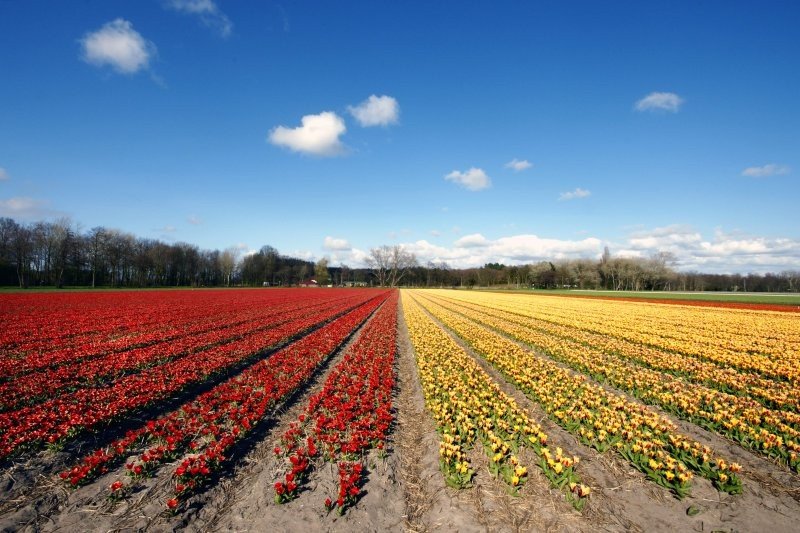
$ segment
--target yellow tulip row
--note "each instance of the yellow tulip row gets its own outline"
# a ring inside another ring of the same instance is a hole
[[[687,347],[700,346],[710,347],[715,350],[722,348],[734,353],[761,355],[774,358],[777,353],[796,359],[800,358],[800,332],[797,328],[797,316],[791,313],[660,304],[567,298],[545,301],[546,296],[537,296],[535,307],[545,314],[566,314],[568,319],[576,313],[599,328],[634,318],[638,332],[646,332],[654,337],[667,339],[679,351]],[[609,316],[615,317],[610,323]]]
[[[524,325],[493,316],[491,311],[484,310],[480,312],[461,307],[455,310],[465,316],[529,344],[577,370],[632,394],[647,403],[655,404],[681,417],[736,441],[763,454],[774,458],[795,470],[800,469],[800,433],[797,429],[797,413],[771,410],[748,398],[735,396],[696,384],[688,383],[668,374],[632,365],[623,358],[575,341],[545,334]]]
[[[580,327],[580,316],[574,320],[572,325],[565,325],[526,316],[522,309],[506,304],[496,304],[489,293],[481,295],[483,304],[473,302],[473,298],[467,299],[430,294],[442,302],[446,301],[528,329],[556,339],[570,340],[619,357],[641,366],[675,375],[689,381],[743,397],[739,402],[742,408],[758,408],[757,402],[766,407],[774,408],[769,417],[800,430],[800,388],[790,382],[773,380],[755,372],[739,371],[731,367],[641,344],[617,337],[595,333]]]
[[[483,304],[489,297],[493,306],[499,305],[529,317],[573,327],[717,363],[725,366],[759,373],[774,380],[787,380],[800,385],[800,330],[796,314],[761,311],[748,311],[686,306],[646,304],[641,303],[545,296],[459,293],[457,298]]]
[[[511,340],[489,329],[478,321],[472,320],[445,308],[416,291],[412,293],[430,313],[467,342],[490,363],[533,400],[540,404],[550,417],[585,443],[602,452],[613,448],[655,482],[682,497],[689,492],[694,473],[710,479],[718,489],[731,493],[741,493],[741,481],[736,474],[740,467],[716,457],[711,449],[682,435],[671,421],[641,404],[629,400],[621,395],[611,393],[581,375],[575,375],[547,359],[540,357]]]
[[[800,433],[794,423],[786,423],[786,417],[796,419],[798,414],[768,409],[750,399],[732,395],[696,384],[692,384],[670,375],[633,365],[617,355],[609,354],[588,345],[543,333],[506,317],[498,318],[489,310],[476,311],[463,307],[453,308],[451,303],[444,303],[447,307],[483,324],[533,346],[572,368],[634,395],[647,403],[655,404],[679,416],[736,441],[763,454],[774,458],[795,470],[800,469]]]
[[[554,456],[547,447],[548,436],[514,400],[503,393],[487,373],[446,333],[431,320],[404,292],[402,304],[411,342],[416,354],[420,378],[427,408],[435,420],[442,437],[440,445],[440,464],[448,484],[458,488],[468,486],[474,473],[467,458],[466,450],[480,442],[490,460],[490,471],[507,482],[513,494],[524,484],[527,478],[527,468],[521,464],[517,456],[521,447],[527,447],[534,451],[540,459],[538,465],[554,486],[564,489],[567,498],[578,508],[582,507],[589,489],[582,485],[574,470],[579,458],[565,455],[559,447]]]

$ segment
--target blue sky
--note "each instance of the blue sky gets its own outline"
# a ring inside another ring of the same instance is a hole
[[[101,225],[168,241],[187,241],[206,248],[239,247],[244,254],[267,243],[284,252],[358,265],[371,246],[403,243],[423,261],[444,260],[455,266],[599,256],[606,244],[614,254],[647,256],[659,250],[676,253],[679,268],[713,271],[774,271],[800,268],[800,190],[796,184],[800,165],[800,4],[793,2],[262,2],[187,0],[53,2],[0,0],[0,215],[26,220],[68,216],[86,228]]]

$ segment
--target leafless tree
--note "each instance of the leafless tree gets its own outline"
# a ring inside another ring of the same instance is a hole
[[[235,247],[230,247],[221,253],[219,257],[220,266],[226,286],[230,286],[237,262],[240,250]]]
[[[380,286],[387,286],[396,287],[402,280],[410,268],[417,265],[416,256],[412,253],[407,251],[400,245],[389,246],[384,244],[383,246],[371,249],[370,254],[366,261],[368,266],[375,272]]]

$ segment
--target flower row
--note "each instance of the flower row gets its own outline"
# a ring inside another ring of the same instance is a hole
[[[134,410],[167,399],[188,386],[204,382],[214,375],[225,371],[232,367],[250,364],[269,348],[277,346],[374,297],[374,291],[353,291],[349,298],[327,312],[304,315],[289,323],[253,334],[234,342],[214,347],[115,381],[111,387],[88,388],[65,394],[36,405],[0,414],[0,458],[26,447],[36,446],[42,443],[55,443],[84,429],[91,428],[128,414]]]
[[[733,368],[758,373],[772,380],[800,383],[800,334],[795,313],[786,313],[650,304],[574,298],[521,295],[466,295],[459,294],[458,298],[493,306],[500,304],[526,316],[595,333],[612,338],[624,339],[638,345],[648,346]]]
[[[709,479],[721,490],[732,493],[741,492],[741,482],[736,473],[740,467],[715,456],[712,450],[682,435],[668,419],[642,405],[628,400],[623,396],[611,393],[580,375],[575,375],[486,327],[475,317],[467,318],[468,313],[458,314],[426,298],[423,305],[433,315],[467,342],[530,398],[540,404],[552,419],[588,445],[602,452],[612,448],[646,474],[648,478],[682,497],[689,492],[693,475],[698,474]]]
[[[514,493],[526,482],[528,468],[522,464],[519,457],[522,448],[530,448],[538,458],[537,465],[554,486],[564,489],[568,498],[578,508],[582,507],[590,490],[582,484],[574,469],[579,460],[558,448],[554,455],[548,447],[548,436],[536,422],[508,396],[503,393],[487,373],[446,333],[425,314],[417,303],[403,292],[403,309],[412,345],[416,353],[418,369],[427,407],[434,418],[441,434],[440,453],[440,464],[448,485],[459,488],[469,485],[474,473],[468,458],[470,448],[479,444],[488,455],[491,472],[505,481]]]
[[[232,446],[262,421],[277,404],[300,388],[320,365],[375,309],[387,296],[381,293],[347,313],[251,366],[244,371],[160,418],[150,421],[110,445],[84,458],[78,465],[63,473],[61,477],[73,485],[78,485],[104,473],[114,463],[123,460],[136,450],[142,451],[127,461],[126,468],[132,479],[129,483],[118,481],[111,485],[111,492],[117,497],[130,490],[141,476],[150,475],[166,461],[178,459],[178,465],[173,472],[176,498],[180,498],[206,482],[217,468],[224,463]]]
[[[271,307],[267,310],[259,309],[249,312],[246,320],[232,325],[219,323],[213,330],[204,325],[205,331],[195,331],[189,327],[181,337],[169,338],[164,341],[122,352],[115,352],[92,358],[76,358],[66,364],[16,377],[12,380],[0,384],[0,412],[28,405],[33,405],[59,395],[64,390],[74,391],[83,388],[112,386],[115,379],[137,373],[144,369],[179,360],[188,355],[240,340],[261,331],[281,326],[311,312],[324,312],[329,309],[338,307],[338,302],[326,302],[321,306],[311,306],[296,301],[289,305]]]
[[[749,397],[768,407],[800,412],[800,388],[790,382],[767,377],[762,373],[751,370],[740,370],[722,362],[689,356],[653,346],[583,328],[580,316],[565,324],[532,317],[521,304],[515,305],[511,302],[501,302],[494,298],[482,295],[480,299],[448,298],[455,303],[539,331],[544,334],[573,340],[622,357],[638,365],[669,373],[699,384],[705,385],[740,396]],[[796,422],[800,422],[800,415],[786,415]],[[741,355],[740,359],[753,359],[753,355]]]
[[[11,304],[8,309],[9,321],[17,331],[17,342],[0,343],[0,381],[9,381],[28,373],[91,360],[139,348],[168,344],[187,336],[216,330],[221,327],[232,327],[257,318],[275,308],[312,305],[336,299],[333,294],[320,293],[299,301],[290,294],[280,291],[271,292],[233,291],[230,295],[220,291],[198,292],[177,292],[183,299],[177,301],[174,293],[166,291],[143,293],[148,304],[146,308],[122,298],[126,293],[110,293],[121,299],[108,299],[107,292],[96,295],[101,303],[88,310],[83,306],[75,304],[71,306],[59,305],[59,300],[51,301],[56,295],[39,295],[53,306],[35,316],[19,312]],[[60,323],[64,318],[69,322],[62,326],[70,333],[66,336],[47,337],[44,333],[53,321]],[[159,295],[164,301],[152,299],[152,294]],[[18,337],[24,333],[24,340]]]
[[[800,414],[770,409],[747,397],[736,396],[651,369],[637,366],[621,356],[578,341],[546,333],[531,327],[527,321],[485,310],[478,311],[461,307],[456,310],[465,315],[533,346],[575,369],[627,392],[648,403],[657,405],[681,417],[736,441],[767,456],[774,458],[795,470],[800,469]]]
[[[372,319],[364,326],[357,339],[348,349],[326,379],[321,391],[311,397],[303,411],[282,437],[282,447],[275,447],[276,455],[286,455],[289,469],[275,485],[276,501],[280,503],[293,499],[301,488],[312,467],[312,461],[320,456],[328,461],[340,463],[340,483],[337,497],[326,505],[329,509],[335,507],[341,513],[359,497],[362,468],[359,462],[369,449],[383,450],[392,419],[392,393],[395,381],[394,366],[396,351],[397,307],[398,296],[395,291]]]

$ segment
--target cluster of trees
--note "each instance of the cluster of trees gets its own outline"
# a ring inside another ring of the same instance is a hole
[[[538,262],[533,264],[508,266],[498,263],[488,263],[479,268],[451,269],[444,263],[428,263],[426,267],[418,267],[411,270],[408,278],[409,284],[427,286],[446,286],[481,287],[506,286],[521,288],[550,289],[561,288],[644,291],[648,290],[785,292],[800,292],[800,270],[789,270],[778,273],[756,274],[710,274],[695,272],[678,272],[673,268],[675,257],[668,253],[659,253],[647,258],[612,257],[607,247],[600,260],[582,259]]]
[[[186,242],[170,243],[135,236],[118,230],[98,227],[83,231],[66,219],[50,222],[20,223],[10,218],[0,218],[0,285],[35,286],[101,286],[124,287],[181,286],[289,286],[313,279],[320,285],[415,286],[439,287],[510,286],[542,289],[563,288],[626,290],[654,290],[800,292],[800,271],[787,271],[775,274],[724,275],[674,271],[674,257],[667,253],[659,253],[648,259],[612,257],[607,247],[600,260],[585,259],[539,262],[534,264],[510,266],[498,263],[489,263],[480,268],[455,269],[443,262],[420,265],[414,255],[398,245],[373,248],[366,260],[367,268],[331,267],[326,258],[313,262],[283,255],[271,246],[264,246],[256,253],[243,255],[240,249],[204,250]]]
[[[241,250],[234,248],[223,250],[203,250],[194,245],[182,242],[168,243],[153,239],[141,238],[118,230],[98,227],[83,232],[66,218],[53,222],[19,223],[10,218],[0,218],[0,285],[16,285],[20,287],[50,286],[61,287],[65,285],[76,286],[146,287],[157,286],[228,286],[245,283],[261,286],[265,280],[284,285],[297,284],[313,271],[314,263],[304,260],[280,255],[273,247],[265,246],[259,253],[241,259]]]

